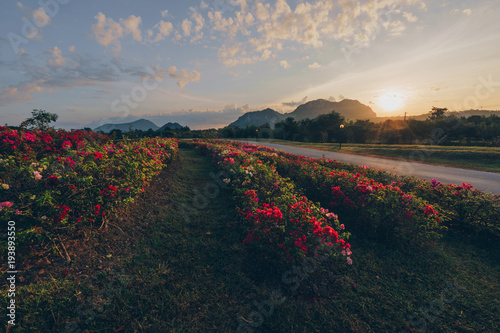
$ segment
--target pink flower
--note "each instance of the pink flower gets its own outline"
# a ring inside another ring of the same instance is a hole
[[[34,173],[33,173],[36,180],[40,180],[42,177],[42,176],[38,171],[34,171]]]
[[[344,230],[345,228],[344,224],[341,224],[340,227],[341,230]]]
[[[349,257],[347,257],[347,261],[349,265],[352,265],[353,262],[351,258]]]
[[[4,201],[6,202],[1,202],[0,205],[0,211],[3,210],[4,207],[9,207],[13,206],[13,203],[12,202]]]

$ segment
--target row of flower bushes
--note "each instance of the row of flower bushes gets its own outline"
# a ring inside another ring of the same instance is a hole
[[[490,242],[498,242],[500,238],[500,195],[494,195],[490,193],[486,193],[474,188],[471,184],[463,183],[459,185],[455,184],[443,184],[435,179],[429,180],[424,180],[411,176],[401,176],[379,169],[339,162],[335,160],[319,159],[308,159],[283,152],[279,152],[280,155],[292,160],[306,160],[337,171],[346,171],[354,175],[360,175],[366,178],[371,179],[380,184],[393,186],[399,188],[408,195],[420,198],[430,203],[439,210],[442,224],[452,231],[460,232],[464,235]]]
[[[91,226],[100,225],[115,214],[117,207],[132,202],[137,194],[143,192],[146,185],[168,164],[176,157],[178,149],[177,141],[173,139],[147,139],[112,143],[106,136],[80,131],[73,132],[57,131],[15,131],[8,128],[0,128],[0,137],[10,139],[2,141],[3,146],[0,158],[0,221],[16,220],[18,241],[25,241],[36,237],[51,236],[83,226]]]
[[[298,263],[308,257],[312,258],[316,256],[320,247],[333,248],[332,254],[342,254],[347,257],[348,263],[352,263],[350,245],[346,240],[349,235],[345,230],[344,225],[339,223],[338,216],[316,205],[304,196],[300,195],[293,182],[280,176],[273,167],[262,162],[256,155],[257,151],[239,149],[230,144],[221,142],[215,143],[200,140],[196,140],[191,143],[198,149],[200,153],[212,157],[213,161],[225,175],[224,181],[234,194],[238,208],[246,227],[246,236],[243,243],[259,248],[269,262],[279,262],[286,261]]]
[[[343,222],[349,225],[356,235],[372,237],[378,240],[407,248],[417,245],[426,244],[440,237],[440,231],[446,228],[442,225],[442,217],[436,208],[421,198],[406,193],[396,186],[381,184],[358,173],[350,173],[344,170],[337,170],[320,165],[315,159],[285,153],[266,147],[236,142],[232,144],[245,151],[252,150],[259,152],[255,156],[270,165],[274,165],[282,177],[291,177],[305,192],[312,201],[317,201],[323,206],[336,211]]]

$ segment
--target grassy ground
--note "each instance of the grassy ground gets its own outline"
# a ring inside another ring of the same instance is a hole
[[[9,331],[36,332],[75,332],[79,329],[90,332],[234,332],[242,322],[247,328],[265,332],[414,332],[416,328],[425,328],[425,332],[498,332],[500,303],[498,298],[500,277],[498,250],[485,250],[450,239],[419,253],[399,253],[385,244],[373,244],[357,238],[351,238],[354,264],[350,266],[331,260],[322,268],[304,276],[295,295],[290,290],[291,285],[279,282],[282,269],[274,270],[260,264],[257,258],[241,246],[242,233],[229,193],[221,189],[218,194],[209,174],[211,167],[207,158],[200,157],[192,150],[180,149],[180,162],[163,172],[159,178],[116,224],[121,226],[123,233],[115,228],[93,236],[96,241],[92,261],[86,261],[69,250],[74,260],[68,275],[57,275],[58,269],[45,268],[46,273],[26,281],[19,289],[18,327]],[[258,315],[258,305],[267,304],[274,290],[280,290],[280,305],[263,309],[264,315]],[[0,297],[4,306],[6,298],[4,286]],[[251,322],[262,318],[262,323]],[[53,267],[57,260],[51,258]]]
[[[257,139],[256,141],[290,145],[299,147],[303,147],[352,154],[405,160],[431,164],[494,172],[500,172],[500,147],[439,146],[433,145],[397,145],[375,144],[359,144],[343,143],[340,151],[338,143],[309,143],[271,139]]]

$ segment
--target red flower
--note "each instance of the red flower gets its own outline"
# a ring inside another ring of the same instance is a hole
[[[257,196],[256,192],[254,191],[256,190],[248,190],[245,192],[245,196],[249,197],[250,198],[256,198]]]

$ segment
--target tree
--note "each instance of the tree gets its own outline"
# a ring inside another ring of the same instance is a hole
[[[25,129],[46,130],[50,128],[49,123],[57,121],[59,115],[52,113],[46,112],[45,110],[39,109],[34,109],[32,112],[32,117],[27,119],[21,123],[20,127]]]
[[[429,117],[430,120],[435,120],[440,119],[444,117],[444,113],[449,110],[446,108],[442,108],[434,107],[433,105],[432,109],[431,114]]]

